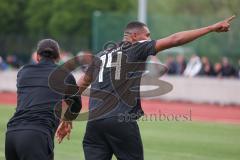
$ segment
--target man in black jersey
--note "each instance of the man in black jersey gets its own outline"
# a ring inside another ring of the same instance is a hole
[[[83,147],[86,160],[110,160],[113,154],[120,160],[144,160],[142,142],[138,126],[135,120],[143,115],[139,93],[141,75],[144,68],[141,64],[147,60],[148,56],[155,55],[160,51],[173,47],[183,45],[209,33],[214,32],[229,32],[230,22],[235,16],[233,16],[225,20],[209,26],[198,29],[180,32],[158,40],[150,40],[150,32],[147,26],[140,22],[131,22],[125,27],[123,41],[111,47],[107,47],[97,55],[102,62],[101,68],[98,76],[91,84],[91,88],[89,106],[90,110],[89,115],[89,120],[87,124],[86,131],[83,142]],[[64,127],[60,127],[57,133],[60,141],[64,138]],[[81,86],[84,82],[81,82],[77,85]],[[122,116],[130,118],[122,119]]]
[[[72,104],[71,110],[75,113],[80,111],[81,107],[81,99],[76,96],[72,96],[64,95],[64,93],[58,93],[50,88],[48,79],[51,72],[55,70],[57,66],[56,62],[59,60],[59,46],[57,42],[51,39],[44,39],[38,43],[37,54],[38,63],[23,66],[18,73],[17,78],[17,104],[16,111],[12,118],[8,121],[7,127],[5,147],[5,152],[6,160],[53,160],[54,136],[59,123],[59,117],[56,117],[54,112],[56,105],[63,99],[71,100]],[[74,77],[70,74],[66,79],[66,84],[76,85]],[[76,119],[75,115],[71,115],[70,109],[66,111],[64,118],[71,120]]]

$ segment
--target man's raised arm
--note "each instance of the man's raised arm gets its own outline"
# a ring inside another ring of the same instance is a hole
[[[169,36],[168,37],[157,40],[156,45],[155,47],[157,51],[161,51],[169,48],[179,46],[190,42],[211,32],[225,32],[229,31],[230,27],[230,23],[235,17],[236,16],[231,16],[231,17],[217,23],[209,26],[197,29],[185,31],[179,32]]]

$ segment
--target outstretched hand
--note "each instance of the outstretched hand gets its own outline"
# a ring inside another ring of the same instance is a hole
[[[226,19],[211,26],[212,30],[212,31],[219,32],[226,32],[230,30],[230,22],[237,16],[234,15]]]
[[[68,141],[70,139],[70,135],[72,127],[72,122],[62,121],[58,127],[57,131],[56,132],[56,137],[59,144],[61,143],[63,139],[67,136]]]

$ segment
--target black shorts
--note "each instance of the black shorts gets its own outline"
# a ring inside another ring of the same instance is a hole
[[[6,160],[53,160],[54,158],[53,150],[50,148],[49,144],[49,140],[47,135],[38,131],[30,130],[19,130],[17,131],[11,131],[6,133],[5,150],[5,154]]]
[[[117,159],[122,160],[143,160],[143,147],[138,125],[136,121],[123,122],[119,122],[117,116],[112,118],[108,118],[100,120],[92,121],[87,123],[86,131],[83,142],[83,147],[86,160],[111,160],[113,153]]]

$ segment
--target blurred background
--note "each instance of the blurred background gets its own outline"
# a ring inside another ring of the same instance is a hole
[[[123,34],[123,29],[128,22],[134,20],[144,21],[149,27],[152,39],[157,39],[165,37],[175,32],[207,26],[236,14],[237,18],[232,23],[231,31],[226,33],[212,33],[189,44],[164,51],[156,57],[150,57],[148,62],[165,64],[169,69],[167,75],[160,78],[174,85],[173,90],[166,95],[143,100],[145,114],[159,113],[159,110],[166,115],[186,114],[192,118],[187,122],[170,122],[166,119],[157,123],[140,122],[140,127],[142,131],[146,158],[155,160],[162,159],[170,159],[213,160],[217,159],[240,160],[240,77],[240,34],[239,30],[240,22],[239,14],[240,0],[132,0],[0,0],[0,129],[1,133],[0,138],[0,159],[4,159],[4,136],[7,122],[13,113],[16,105],[16,74],[21,66],[30,63],[36,63],[35,50],[38,41],[45,38],[53,38],[59,42],[61,49],[61,64],[80,53],[89,52],[95,54],[101,50],[104,44],[109,41],[121,41]],[[73,133],[72,140],[61,145],[56,145],[56,159],[83,159],[81,143],[85,122],[76,122],[76,128]],[[154,77],[158,77],[160,73],[157,68],[150,68]],[[87,98],[84,96],[84,104],[87,109]],[[74,75],[78,77],[79,73],[75,71]]]
[[[31,53],[35,50],[36,43],[43,38],[50,37],[58,40],[63,50],[75,54],[81,50],[87,50],[89,49],[95,53],[100,50],[106,41],[121,41],[123,28],[129,21],[138,19],[138,0],[124,0],[124,2],[117,0],[102,0],[100,4],[98,0],[71,0],[71,2],[64,0],[0,0],[0,55],[6,58],[7,55],[17,55],[23,62],[27,62]],[[180,2],[177,0],[148,0],[147,5],[147,23],[152,33],[152,39],[161,38],[175,32],[208,25],[223,19],[234,14],[239,15],[240,0],[234,0],[229,1],[223,0],[185,0]],[[228,56],[236,65],[239,58],[239,50],[238,45],[240,34],[238,30],[240,23],[240,18],[235,20],[230,33],[222,34],[212,34],[186,46],[186,48],[190,49],[198,54],[202,56],[207,56],[214,62],[220,60],[222,56]]]

